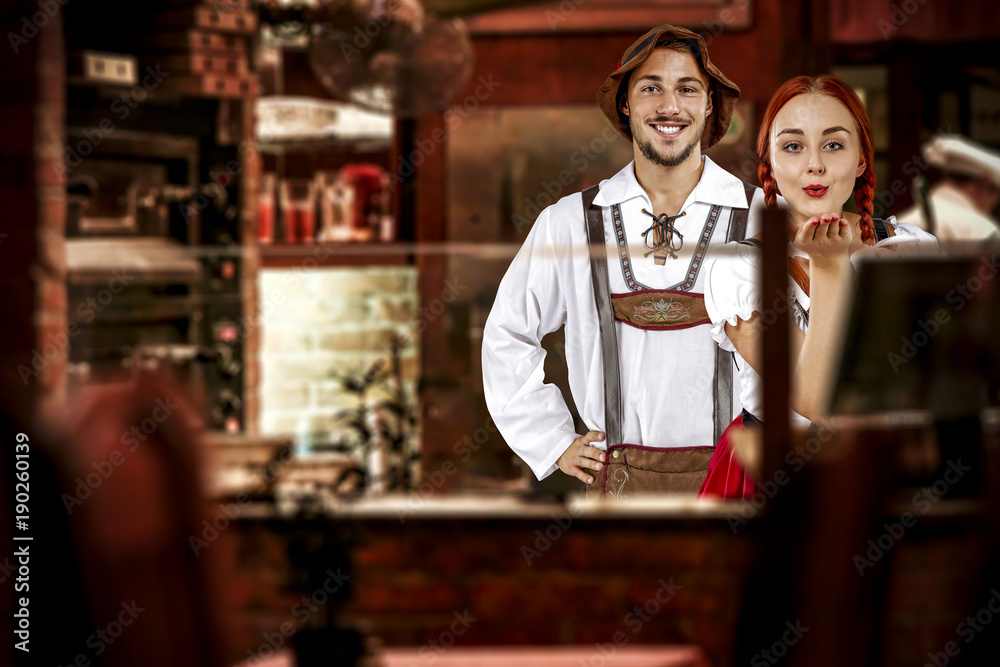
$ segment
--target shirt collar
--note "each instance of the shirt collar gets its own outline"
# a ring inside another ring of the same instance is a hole
[[[748,208],[743,182],[735,176],[720,167],[706,156],[702,156],[703,168],[701,177],[684,204],[685,209],[690,203],[699,202],[737,208]],[[600,206],[609,206],[622,203],[635,197],[643,197],[648,204],[649,198],[634,176],[634,160],[612,177],[602,183],[594,203]]]
[[[648,204],[649,198],[638,183],[634,171],[634,161],[631,161],[611,178],[602,182],[594,201],[597,206],[611,206],[615,204],[620,204],[635,197],[643,197]]]

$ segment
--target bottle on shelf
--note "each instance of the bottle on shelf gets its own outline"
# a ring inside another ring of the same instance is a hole
[[[281,202],[285,232],[284,242],[292,244],[297,243],[313,243],[315,236],[315,180],[287,179],[282,179],[280,186],[281,196]]]
[[[274,236],[275,198],[276,174],[268,172],[261,175],[261,188],[258,198],[258,241],[263,244],[269,244],[273,242]]]
[[[319,240],[341,242],[354,240],[352,217],[354,205],[354,191],[344,181],[336,171],[317,171],[316,176],[316,187],[319,199],[320,221]]]

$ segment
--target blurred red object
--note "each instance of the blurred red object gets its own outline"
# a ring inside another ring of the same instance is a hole
[[[71,530],[92,616],[101,629],[112,621],[120,634],[100,654],[103,667],[141,665],[156,666],[219,667],[228,662],[220,630],[219,568],[214,565],[219,549],[212,551],[205,527],[213,527],[216,539],[224,529],[207,510],[201,487],[203,471],[198,454],[197,418],[175,391],[142,377],[133,382],[84,388],[74,400],[74,412],[68,418],[69,446],[66,451],[63,501],[70,516]]]
[[[383,216],[388,215],[388,175],[384,169],[378,165],[365,163],[345,164],[340,173],[341,179],[354,190],[354,212],[352,226],[356,231],[356,235],[370,238],[376,234]]]
[[[315,213],[316,201],[314,180],[284,179],[280,183],[281,202],[284,224],[284,242],[289,243],[311,243],[315,236]]]
[[[258,200],[258,242],[263,243],[271,243],[274,237],[275,191],[276,175],[272,173],[264,173],[262,177],[262,185]]]

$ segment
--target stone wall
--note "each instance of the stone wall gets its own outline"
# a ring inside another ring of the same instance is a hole
[[[261,433],[266,434],[296,434],[303,419],[315,430],[340,435],[344,430],[337,422],[337,412],[358,406],[358,398],[343,387],[343,379],[365,371],[376,359],[388,357],[394,336],[404,341],[400,356],[405,397],[415,402],[416,382],[420,372],[416,269],[412,267],[363,267],[300,270],[263,269],[258,283],[261,302]],[[386,397],[391,383],[370,394],[372,400]]]

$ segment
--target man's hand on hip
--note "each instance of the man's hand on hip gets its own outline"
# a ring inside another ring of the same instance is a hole
[[[588,444],[595,441],[602,441],[606,438],[604,433],[596,431],[589,431],[588,433],[576,439],[572,443],[556,462],[558,468],[568,475],[578,478],[586,484],[594,483],[594,477],[590,474],[591,470],[598,471],[603,468],[606,452]]]

